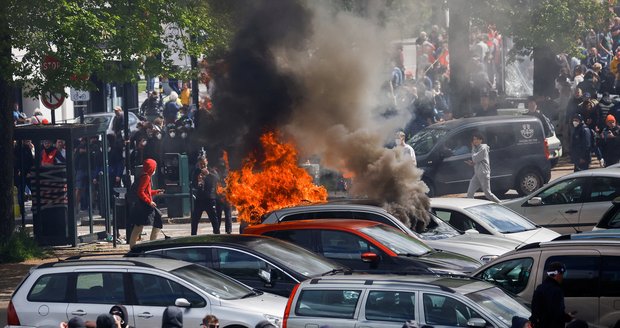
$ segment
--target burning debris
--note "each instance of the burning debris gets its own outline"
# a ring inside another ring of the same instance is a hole
[[[239,219],[245,222],[257,224],[262,215],[270,211],[300,204],[304,202],[325,202],[327,198],[327,191],[324,187],[320,187],[313,184],[311,176],[303,169],[298,166],[297,150],[291,143],[278,143],[275,133],[267,133],[260,137],[262,148],[262,160],[258,166],[256,157],[252,156],[246,159],[240,171],[231,171],[226,181],[228,185],[225,194],[229,202],[235,205],[239,212]]]
[[[311,187],[311,177],[297,165],[296,151],[292,144],[278,145],[272,133],[259,137],[266,131],[284,131],[294,139],[295,144],[304,155],[319,155],[322,166],[353,176],[350,194],[355,197],[368,197],[379,201],[406,224],[426,225],[428,205],[427,188],[421,180],[422,171],[414,167],[411,162],[401,160],[399,152],[383,147],[411,116],[407,111],[387,118],[382,114],[393,99],[380,88],[389,76],[387,66],[392,35],[371,18],[364,18],[320,7],[325,2],[279,1],[256,1],[257,7],[237,34],[227,61],[228,73],[216,79],[217,88],[214,97],[215,121],[205,138],[230,151],[232,170],[241,167],[242,159],[247,157],[241,169],[230,173],[229,186],[235,186],[227,191],[227,199],[241,211],[243,221],[258,217],[265,211],[298,204],[303,201],[325,201],[326,189]],[[264,155],[256,154],[259,139],[263,145]],[[256,169],[257,158],[264,158],[260,167]]]

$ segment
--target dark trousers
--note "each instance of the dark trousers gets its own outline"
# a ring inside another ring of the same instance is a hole
[[[231,234],[232,232],[232,224],[231,207],[229,203],[222,197],[218,197],[216,201],[216,215],[219,221],[221,222],[222,218],[222,213],[223,211],[225,222],[225,230],[226,234]]]
[[[197,198],[194,204],[194,208],[192,212],[191,219],[191,235],[196,235],[198,228],[198,224],[202,215],[203,211],[206,211],[212,226],[214,234],[220,234],[220,221],[215,212],[216,200],[207,198]]]

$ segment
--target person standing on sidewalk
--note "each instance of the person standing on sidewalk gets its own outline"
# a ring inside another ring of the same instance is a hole
[[[490,170],[489,147],[487,144],[483,144],[483,137],[479,132],[473,133],[472,142],[472,159],[465,162],[474,168],[474,175],[470,181],[467,193],[467,198],[473,198],[476,191],[482,189],[487,199],[499,203],[499,199],[491,192],[490,183]]]
[[[208,159],[202,155],[198,160],[197,166],[193,175],[193,186],[195,190],[195,194],[194,207],[191,216],[191,235],[196,235],[198,231],[198,225],[203,212],[206,211],[212,226],[214,234],[220,234],[220,225],[221,223],[216,214],[215,210],[217,195],[217,188],[218,178],[215,172],[208,168]]]
[[[136,192],[137,199],[131,211],[131,217],[133,221],[133,227],[129,243],[131,248],[135,245],[145,225],[152,225],[150,240],[155,240],[163,225],[161,216],[156,208],[157,204],[153,201],[153,197],[163,191],[161,190],[151,190],[151,176],[155,173],[157,165],[153,159],[145,159],[143,163],[143,171],[139,178],[133,183],[137,183]]]
[[[593,134],[591,131],[583,122],[582,116],[579,114],[575,114],[572,120],[573,130],[570,148],[570,153],[571,159],[574,165],[574,172],[587,170],[591,161],[591,150],[593,142],[592,141]]]

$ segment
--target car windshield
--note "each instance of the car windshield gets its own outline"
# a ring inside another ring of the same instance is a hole
[[[426,128],[418,132],[407,142],[412,146],[414,150],[416,155],[423,155],[429,153],[440,138],[447,133],[447,130],[440,128]]]
[[[87,124],[98,124],[106,126],[109,125],[110,120],[112,119],[113,115],[105,115],[103,116],[85,116],[84,119],[84,123]],[[74,118],[72,123],[79,123],[81,118],[77,117],[79,118]]]
[[[419,256],[428,253],[434,249],[432,249],[421,241],[413,237],[407,235],[391,227],[379,225],[368,227],[359,230],[390,249],[394,252],[398,254]]]
[[[278,259],[287,264],[287,266],[307,277],[314,277],[338,268],[342,268],[342,266],[321,257],[310,251],[295,245],[277,240],[269,240],[269,242],[259,242],[248,246],[260,253],[273,258]]]
[[[485,204],[466,208],[465,210],[489,225],[495,230],[499,231],[501,233],[514,233],[537,229],[537,226],[527,219],[515,212],[499,204]]]
[[[477,304],[478,304],[498,319],[505,323],[507,326],[511,326],[513,317],[517,316],[525,318],[530,318],[530,311],[522,304],[496,287],[489,288],[464,295],[467,297]]]
[[[415,231],[417,236],[425,240],[436,240],[449,238],[460,235],[458,231],[448,224],[433,214],[429,212],[430,221],[427,226],[423,229],[418,229]]]
[[[224,275],[217,272],[198,265],[192,264],[171,271],[171,273],[191,283],[205,292],[215,297],[228,300],[241,298],[254,292],[251,289]]]

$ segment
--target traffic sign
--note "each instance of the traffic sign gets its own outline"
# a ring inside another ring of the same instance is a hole
[[[61,63],[59,59],[51,55],[46,55],[43,60],[42,64],[41,65],[41,70],[43,74],[46,74],[59,70],[61,66]]]
[[[41,100],[44,105],[48,108],[53,110],[59,108],[63,103],[65,98],[63,93],[46,92],[41,96]]]
[[[79,90],[73,89],[73,87],[70,91],[70,99],[73,101],[89,101],[90,99],[90,95],[89,91]]]

